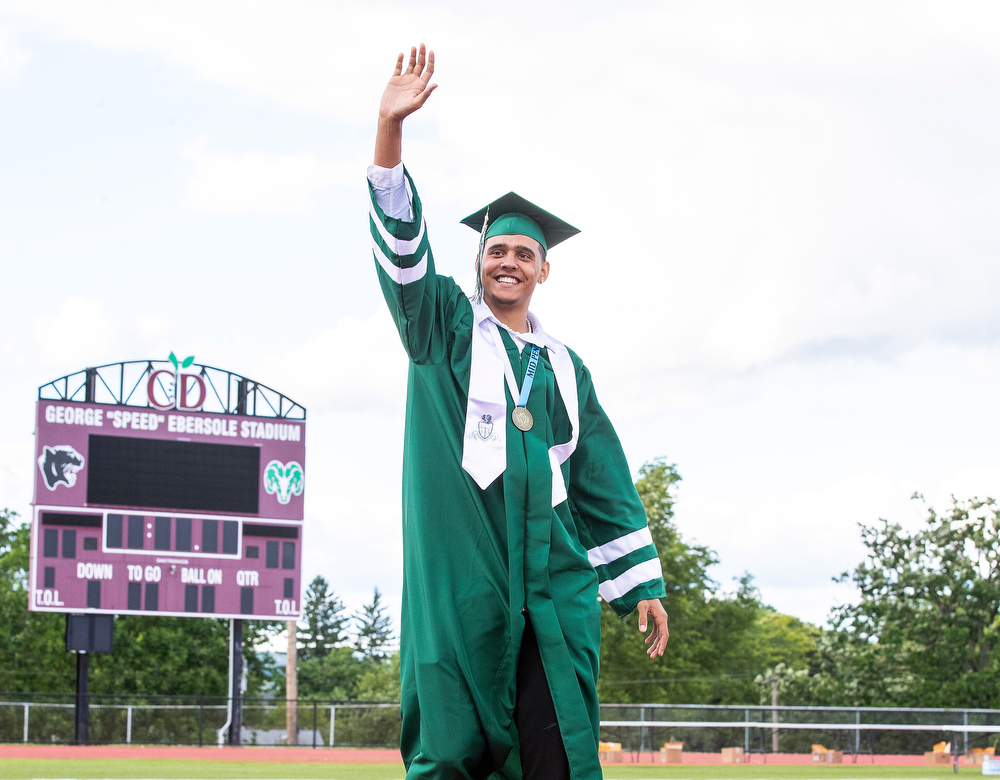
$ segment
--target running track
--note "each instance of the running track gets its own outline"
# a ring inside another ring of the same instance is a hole
[[[391,749],[368,749],[289,747],[222,747],[144,746],[102,745],[93,746],[0,744],[0,758],[45,759],[165,759],[267,763],[332,763],[336,764],[401,763],[399,751]],[[856,763],[860,765],[907,766],[925,766],[924,757],[917,755],[879,755],[875,756],[859,755]],[[812,757],[808,754],[767,754],[766,760],[759,754],[752,754],[746,763],[757,765],[813,765]],[[684,753],[682,765],[720,765],[720,753]],[[622,764],[659,764],[659,754],[644,753],[624,753]],[[844,755],[844,765],[853,764],[853,756]],[[971,766],[971,762],[960,757],[960,766]]]

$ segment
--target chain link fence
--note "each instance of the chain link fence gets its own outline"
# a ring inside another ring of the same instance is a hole
[[[224,697],[145,697],[89,694],[89,744],[215,745],[220,743],[228,716],[228,700]],[[401,725],[398,703],[367,703],[309,700],[300,700],[295,703],[297,711],[298,745],[308,747],[346,746],[357,747],[397,747]],[[75,740],[75,694],[24,694],[0,694],[0,743],[33,743],[70,744]],[[243,698],[240,742],[246,745],[286,745],[287,704],[284,700]]]
[[[957,751],[996,746],[1000,738],[1000,710],[974,709],[926,709],[646,704],[602,704],[600,740],[621,743],[624,751],[641,752],[658,750],[666,742],[683,741],[685,751],[717,753],[724,747],[742,747],[746,753],[776,753],[773,734],[777,732],[777,753],[809,753],[814,743],[852,755],[921,754],[937,742],[946,741]],[[224,697],[145,697],[90,694],[89,743],[98,744],[216,745],[223,739],[229,701]],[[309,700],[296,701],[299,745],[307,748],[342,747],[397,747],[401,723],[398,703]],[[75,730],[75,695],[0,693],[0,743],[73,743]],[[240,743],[247,745],[286,745],[287,704],[284,700],[243,698]]]
[[[995,747],[1000,737],[1000,710],[927,708],[922,709],[823,707],[645,704],[637,705],[605,704],[601,708],[601,741],[621,743],[625,751],[657,750],[667,742],[684,742],[684,751],[716,753],[725,747],[742,747],[745,753],[810,753],[813,743],[854,755],[921,754],[940,741],[950,743],[951,749],[964,753],[974,748]]]

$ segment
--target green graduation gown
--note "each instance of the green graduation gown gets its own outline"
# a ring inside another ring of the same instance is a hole
[[[414,217],[409,222],[384,215],[371,191],[370,224],[379,283],[409,358],[403,473],[404,576],[401,623],[401,749],[409,778],[485,778],[491,773],[518,777],[513,721],[516,669],[526,612],[531,618],[574,780],[601,778],[598,750],[599,707],[596,692],[600,637],[598,590],[619,616],[628,615],[640,600],[665,596],[659,564],[619,440],[598,402],[587,369],[571,351],[579,408],[578,443],[559,471],[569,497],[554,507],[549,447],[571,440],[571,419],[563,403],[547,349],[542,349],[528,403],[535,425],[524,434],[509,421],[514,402],[506,389],[507,414],[492,423],[506,439],[506,465],[502,475],[484,489],[462,468],[472,358],[473,304],[451,278],[436,275],[419,198],[407,173]],[[519,383],[523,381],[531,345],[520,355],[511,336],[498,330]]]

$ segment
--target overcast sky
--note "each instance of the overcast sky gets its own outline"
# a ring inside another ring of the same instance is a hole
[[[398,52],[422,40],[437,51],[436,93],[405,126],[404,157],[422,196],[439,270],[471,290],[476,235],[457,220],[512,188],[584,231],[552,252],[551,278],[533,300],[539,319],[586,360],[633,469],[663,455],[682,473],[676,520],[685,538],[718,551],[715,578],[727,588],[746,570],[773,607],[819,624],[852,592],[830,580],[862,559],[857,524],[887,518],[913,527],[926,512],[909,498],[917,490],[941,510],[957,497],[1000,495],[998,388],[1000,377],[1000,241],[995,223],[1000,206],[1000,4],[983,2],[509,2],[505,4],[350,2],[12,2],[0,0],[0,249],[4,289],[0,346],[0,504],[30,516],[33,408],[39,384],[90,365],[178,353],[249,376],[281,391],[308,408],[305,580],[322,573],[353,609],[380,587],[397,615],[401,578],[400,491],[406,359],[381,300],[368,243],[366,186],[379,98]]]

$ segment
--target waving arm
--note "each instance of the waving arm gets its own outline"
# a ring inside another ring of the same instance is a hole
[[[427,52],[423,43],[418,47],[412,47],[407,65],[404,70],[404,55],[399,53],[394,73],[386,87],[380,105],[374,159],[376,165],[387,168],[394,168],[401,160],[402,128],[403,119],[423,106],[437,85],[429,83],[434,71],[434,51]]]

